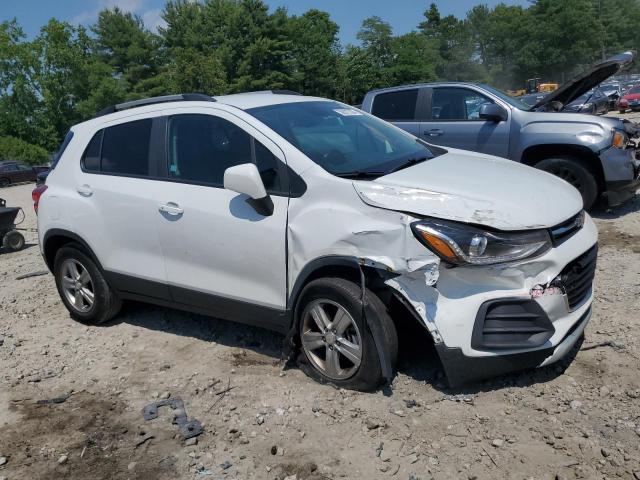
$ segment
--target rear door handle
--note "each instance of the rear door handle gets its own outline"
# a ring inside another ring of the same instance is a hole
[[[159,205],[159,212],[167,214],[173,216],[178,216],[182,214],[183,214],[184,210],[177,204],[173,202],[167,202],[167,203]]]
[[[425,132],[425,135],[434,137],[435,136],[439,136],[443,134],[445,132],[441,129],[432,129]]]
[[[84,185],[78,186],[76,190],[81,196],[85,197],[89,197],[93,195],[93,191],[91,187],[89,185],[85,184]]]

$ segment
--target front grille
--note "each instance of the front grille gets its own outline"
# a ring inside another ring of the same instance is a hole
[[[472,335],[472,348],[479,350],[486,350],[532,348],[542,345],[552,336],[555,330],[547,315],[538,303],[532,300],[512,299],[501,299],[486,302],[481,306],[477,314]]]
[[[549,231],[554,246],[558,246],[567,240],[583,227],[585,211],[581,211],[564,222],[549,229]]]
[[[579,306],[591,292],[596,267],[597,253],[598,249],[596,244],[586,252],[568,264],[563,270],[560,275],[563,286],[568,299],[569,307],[573,310]]]

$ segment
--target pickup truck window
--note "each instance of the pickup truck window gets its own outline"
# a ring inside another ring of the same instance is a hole
[[[418,89],[410,89],[378,94],[374,98],[372,108],[372,114],[387,121],[414,121],[418,94]]]
[[[432,106],[432,120],[451,121],[479,120],[479,110],[482,105],[488,103],[493,103],[490,99],[473,90],[462,88],[443,87],[433,89]]]

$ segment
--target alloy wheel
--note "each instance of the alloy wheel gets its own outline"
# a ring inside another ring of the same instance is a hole
[[[348,379],[356,373],[362,361],[362,338],[356,322],[346,309],[337,303],[327,299],[319,299],[311,302],[306,308],[303,315],[301,340],[304,351],[310,362],[324,375],[335,380],[341,380]]]
[[[68,258],[61,264],[61,275],[62,289],[67,300],[74,309],[81,313],[86,313],[94,306],[94,292],[93,283],[90,275],[86,268],[76,259]]]

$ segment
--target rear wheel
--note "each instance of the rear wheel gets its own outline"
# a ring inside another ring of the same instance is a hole
[[[3,178],[0,178],[0,188],[8,187],[11,183],[10,179],[5,177],[1,177]]]
[[[391,360],[391,366],[395,366],[398,348],[397,331],[384,305],[376,295],[366,289],[367,319],[362,318],[362,294],[360,286],[350,281],[339,278],[324,278],[310,282],[302,292],[298,309],[299,315],[299,336],[303,369],[309,376],[323,383],[331,383],[339,387],[360,390],[372,390],[383,382],[381,363],[376,344],[367,322],[378,322],[383,333],[381,341],[385,356]]]
[[[61,298],[72,318],[86,324],[100,324],[106,322],[115,316],[121,308],[121,302],[117,295],[109,286],[94,261],[82,251],[74,246],[64,246],[56,254],[54,265],[54,272],[57,288]]]
[[[561,158],[550,158],[543,160],[535,165],[535,167],[553,174],[569,183],[579,191],[583,199],[584,208],[588,209],[593,206],[597,198],[598,192],[598,186],[594,174],[578,160],[570,157],[565,157]]]

